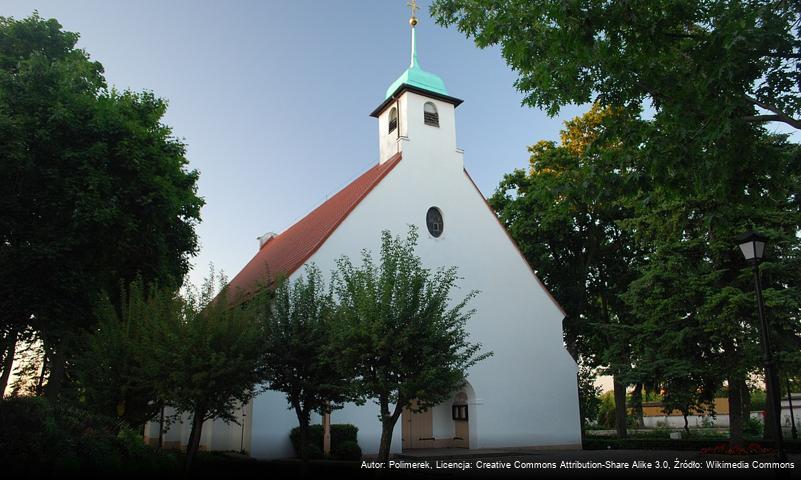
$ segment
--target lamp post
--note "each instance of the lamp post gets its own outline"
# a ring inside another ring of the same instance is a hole
[[[244,403],[241,407],[242,409],[242,417],[241,434],[240,453],[244,453],[244,442],[245,420],[246,414],[245,410],[246,406]]]
[[[778,398],[778,382],[775,375],[773,358],[770,344],[769,333],[764,312],[764,305],[759,270],[759,264],[763,257],[767,237],[757,232],[749,231],[742,235],[738,239],[739,246],[745,258],[752,266],[754,276],[756,299],[758,310],[766,382],[768,389],[768,395],[767,399],[768,405],[773,411],[773,430],[778,456],[781,462],[786,459],[784,449],[780,413],[777,409],[779,405]]]
[[[786,382],[786,386],[788,394],[787,396],[789,409],[790,413],[791,427],[791,432],[793,440],[798,440],[798,435],[795,423],[793,407],[792,401],[791,386],[789,376],[785,377]]]

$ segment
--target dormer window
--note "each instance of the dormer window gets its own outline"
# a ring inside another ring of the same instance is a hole
[[[389,133],[393,132],[397,127],[398,123],[398,115],[397,108],[393,107],[390,111],[389,115],[389,119],[388,132]]]
[[[426,102],[424,105],[424,124],[432,126],[439,127],[439,119],[437,110],[435,105],[431,102]]]

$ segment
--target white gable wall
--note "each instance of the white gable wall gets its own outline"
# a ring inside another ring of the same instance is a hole
[[[396,143],[403,153],[402,160],[351,213],[310,259],[324,272],[331,272],[339,255],[348,255],[355,264],[360,263],[361,249],[368,248],[378,259],[381,230],[386,229],[404,237],[410,224],[416,225],[420,234],[417,253],[430,268],[455,265],[459,268],[461,290],[453,292],[454,303],[474,288],[481,292],[469,305],[477,310],[468,325],[471,341],[483,343],[484,351],[493,351],[495,355],[471,368],[467,376],[477,398],[470,407],[470,448],[580,444],[580,433],[575,363],[563,347],[561,320],[563,315],[544,289],[463,170],[462,154],[455,146],[455,118],[453,105],[408,92],[401,97],[401,125],[408,134]],[[254,400],[253,455],[263,457],[285,456],[288,446],[288,429],[298,424],[282,395],[269,392]],[[351,406],[332,414],[332,423],[353,423],[359,427],[359,443],[365,453],[377,453],[380,434],[377,405],[369,401],[364,407]],[[430,237],[425,224],[426,211],[432,206],[438,207],[443,213],[444,231],[439,238]],[[440,128],[423,124],[423,104],[432,100],[439,110]],[[401,426],[398,422],[392,444],[393,451],[401,451]],[[280,441],[286,443],[280,456],[269,454]],[[447,427],[435,424],[435,435],[448,434]],[[281,430],[274,433],[263,433],[264,428]],[[290,277],[297,278],[304,270],[300,269]]]

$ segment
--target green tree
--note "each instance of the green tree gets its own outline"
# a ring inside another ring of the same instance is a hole
[[[269,389],[285,393],[288,402],[298,418],[301,439],[300,451],[305,470],[308,460],[309,426],[311,412],[322,414],[341,407],[344,402],[354,399],[350,390],[351,380],[340,371],[339,348],[334,342],[333,321],[335,306],[331,292],[326,290],[320,271],[316,266],[307,266],[304,276],[292,282],[284,280],[275,288],[271,308],[266,317],[264,354],[262,367]]]
[[[684,422],[684,428],[686,435],[690,435],[688,416],[692,414],[697,415],[705,415],[714,414],[714,396],[717,377],[707,374],[696,378],[694,365],[690,365],[691,361],[684,364],[691,367],[690,372],[685,371],[673,373],[664,384],[663,407],[663,412],[667,415],[674,411],[681,412]]]
[[[601,394],[599,398],[598,415],[598,426],[609,429],[616,427],[616,414],[615,397],[613,391],[608,391]]]
[[[375,399],[378,404],[382,431],[378,459],[383,462],[388,462],[393,429],[404,408],[412,408],[417,411],[425,410],[445,400],[464,384],[469,367],[490,356],[491,352],[480,353],[480,344],[469,343],[465,324],[474,311],[466,309],[467,304],[478,292],[472,292],[459,302],[451,303],[450,294],[458,279],[455,268],[440,268],[433,272],[423,266],[421,260],[415,253],[418,235],[415,227],[411,226],[405,241],[383,230],[381,237],[380,263],[376,264],[368,250],[362,252],[362,264],[356,268],[346,256],[338,260],[334,283],[339,303],[336,331],[342,360],[355,379],[354,386],[363,397]]]
[[[597,420],[601,403],[601,397],[602,389],[594,384],[597,376],[594,370],[584,365],[579,365],[578,378],[579,404],[582,421],[583,425],[594,422]]]
[[[700,168],[674,170],[671,186],[660,182],[660,188],[642,192],[635,203],[637,207],[628,227],[637,233],[638,240],[652,246],[648,261],[641,266],[640,275],[631,285],[624,298],[641,321],[633,335],[634,355],[642,365],[650,365],[658,378],[667,379],[660,372],[687,372],[697,383],[690,388],[695,392],[714,387],[708,380],[708,375],[717,375],[720,381],[727,380],[733,443],[741,442],[746,378],[762,368],[752,275],[736,244],[737,235],[757,225],[771,238],[767,259],[763,264],[765,292],[775,349],[786,365],[798,359],[800,280],[798,275],[800,242],[797,234],[801,220],[795,191],[800,172],[798,146],[788,144],[784,138],[770,135],[752,125],[741,124],[742,129],[712,155],[707,151],[690,152]]]
[[[45,20],[35,14],[22,20],[0,17],[0,192],[0,322],[0,333],[9,341],[31,326],[44,343],[49,367],[48,396],[58,396],[76,346],[73,340],[95,324],[93,310],[101,291],[115,291],[120,282],[126,284],[140,274],[144,281],[179,287],[197,248],[195,228],[203,201],[196,194],[197,171],[188,171],[184,145],[162,121],[167,103],[151,93],[119,92],[107,87],[101,64],[91,60],[86,52],[75,47],[79,34],[63,31],[56,19]],[[15,342],[5,341],[6,352]]]
[[[739,437],[745,377],[756,368],[753,299],[744,264],[733,244],[737,234],[752,227],[769,232],[775,255],[765,267],[771,297],[773,331],[781,334],[784,363],[797,353],[797,269],[798,200],[786,187],[797,179],[797,158],[785,141],[767,136],[762,124],[777,121],[798,128],[801,103],[798,62],[801,58],[798,20],[801,5],[782,1],[720,2],[662,0],[651,2],[544,1],[540,2],[435,0],[431,10],[441,25],[455,24],[481,47],[500,44],[507,63],[518,73],[517,88],[525,94],[525,104],[544,108],[553,116],[563,105],[593,101],[630,111],[645,110],[650,116],[620,127],[627,145],[639,147],[638,161],[648,181],[632,200],[633,218],[625,227],[647,253],[648,259],[626,297],[630,306],[649,304],[659,315],[640,309],[642,329],[631,333],[637,340],[632,360],[644,366],[691,352],[728,380],[733,437]],[[690,334],[676,337],[677,350],[662,349],[646,336],[669,327],[683,329]],[[657,371],[675,371],[674,365],[660,365]],[[693,302],[682,306],[676,299]]]
[[[97,308],[98,323],[92,334],[87,336],[81,352],[75,360],[74,375],[82,405],[90,411],[112,417],[123,418],[132,428],[141,425],[152,418],[165,405],[160,395],[164,390],[164,367],[154,360],[161,360],[160,353],[167,347],[158,335],[164,332],[163,325],[181,315],[182,304],[173,289],[146,288],[140,280],[135,280],[126,288],[121,289],[119,302],[113,302],[106,296],[102,297]]]
[[[602,104],[623,105],[640,104],[647,100],[653,103],[660,115],[670,116],[678,122],[690,111],[715,122],[705,126],[722,133],[738,120],[753,122],[779,121],[800,129],[801,100],[799,89],[801,70],[797,68],[801,54],[800,27],[797,21],[801,8],[797,3],[778,0],[727,2],[658,0],[646,2],[598,2],[591,0],[526,2],[514,0],[434,0],[430,11],[441,26],[454,24],[481,48],[499,44],[505,61],[519,74],[515,86],[525,94],[524,103],[546,109],[552,116],[564,105],[600,100]],[[692,120],[686,128],[695,130],[699,125]],[[757,108],[767,110],[767,115],[758,114]]]
[[[256,386],[262,378],[264,326],[260,318],[268,302],[269,291],[263,290],[245,302],[242,297],[229,294],[224,276],[218,276],[213,270],[199,291],[190,288],[185,291],[181,315],[174,317],[166,316],[157,335],[149,368],[157,369],[162,372],[164,380],[162,398],[179,412],[189,412],[192,417],[192,425],[187,447],[185,469],[189,469],[198,449],[204,421],[216,418],[236,422],[235,409],[246,403],[257,393]]]

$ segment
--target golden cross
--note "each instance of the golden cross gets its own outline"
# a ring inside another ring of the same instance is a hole
[[[412,16],[412,18],[415,18],[415,13],[420,7],[417,6],[416,1],[417,0],[412,0],[409,2],[407,2],[407,6],[410,7]]]

